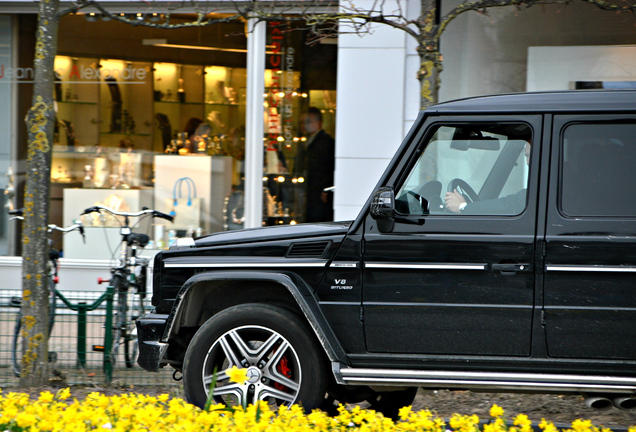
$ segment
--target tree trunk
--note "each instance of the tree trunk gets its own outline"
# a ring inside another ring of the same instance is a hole
[[[442,70],[442,64],[440,59],[440,55],[438,51],[429,51],[426,46],[421,46],[417,49],[420,56],[420,67],[416,76],[420,82],[421,89],[420,100],[420,108],[423,109],[438,102],[440,81],[439,75]]]
[[[28,129],[28,149],[26,167],[26,181],[24,201],[24,221],[22,241],[23,253],[22,337],[23,343],[22,363],[20,382],[21,386],[32,387],[48,384],[48,327],[49,317],[48,254],[48,232],[50,176],[55,117],[54,104],[54,63],[57,47],[58,17],[59,0],[40,0],[34,64],[34,92],[32,106],[26,118],[26,125]]]
[[[439,18],[441,11],[437,9],[441,3],[437,0],[420,0],[420,12],[417,24],[419,32],[417,38],[418,45],[417,49],[420,59],[420,67],[417,73],[417,78],[420,82],[421,87],[420,100],[420,108],[424,109],[433,104],[438,103],[438,95],[440,83],[440,74],[442,70],[442,59],[439,49],[439,38],[441,35],[439,22]]]

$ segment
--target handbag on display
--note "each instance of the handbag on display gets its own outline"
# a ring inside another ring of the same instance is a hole
[[[184,177],[178,179],[175,183],[173,189],[173,197],[167,199],[168,203],[167,207],[171,209],[170,214],[174,219],[172,226],[174,229],[187,230],[195,230],[200,227],[201,213],[201,198],[197,198],[196,186],[194,181],[188,177]],[[182,189],[185,184],[187,191],[187,195],[183,195]]]

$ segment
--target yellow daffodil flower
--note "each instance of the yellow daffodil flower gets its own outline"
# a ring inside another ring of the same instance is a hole
[[[499,417],[503,416],[504,412],[503,408],[495,404],[494,403],[490,410],[490,416],[493,417]]]
[[[226,371],[226,373],[228,376],[231,382],[242,384],[244,384],[247,379],[247,369],[243,368],[237,368],[236,366],[232,366],[231,368]]]

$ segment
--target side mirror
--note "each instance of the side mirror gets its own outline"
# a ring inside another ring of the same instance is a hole
[[[395,197],[393,187],[382,187],[374,192],[370,210],[371,216],[375,219],[385,219],[394,217],[395,213]]]
[[[378,222],[378,230],[384,233],[393,231],[395,212],[395,195],[392,187],[382,187],[375,191],[373,195],[370,210],[371,216]]]

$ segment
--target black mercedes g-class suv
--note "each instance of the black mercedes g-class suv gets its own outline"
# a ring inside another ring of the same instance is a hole
[[[182,373],[186,398],[199,406],[205,403],[214,372],[218,370],[214,398],[229,404],[265,400],[275,404],[302,403],[306,409],[323,406],[326,401],[370,401],[373,407],[387,412],[412,401],[417,388],[588,394],[592,406],[636,407],[636,91],[575,91],[479,97],[438,104],[423,110],[355,221],[296,225],[218,233],[196,239],[184,239],[154,259],[153,312],[137,320],[141,367],[152,372],[168,364]],[[232,366],[248,369],[246,384],[231,383],[225,371]]]

